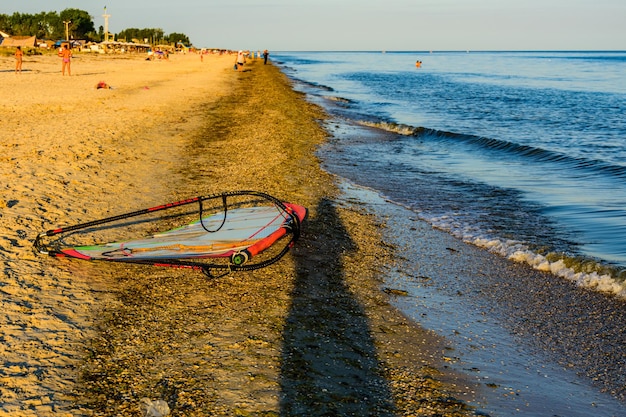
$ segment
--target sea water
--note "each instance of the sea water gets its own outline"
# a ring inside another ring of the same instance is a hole
[[[626,302],[626,52],[469,52],[304,52],[274,53],[272,58],[310,100],[323,107],[332,118],[324,125],[332,135],[319,152],[325,168],[347,181],[344,187],[395,220],[387,222],[390,229],[414,230],[413,216],[459,240],[551,274],[555,280],[571,280],[586,291],[600,292],[618,300],[617,311],[624,311]],[[494,415],[624,416],[623,358],[613,354],[623,341],[598,338],[592,323],[581,316],[581,332],[571,339],[585,337],[580,350],[592,347],[596,352],[570,369],[563,369],[564,356],[556,357],[538,347],[537,338],[520,339],[499,312],[485,314],[491,307],[472,292],[489,291],[489,283],[475,291],[452,273],[449,281],[427,286],[408,278],[402,285],[411,297],[396,302],[407,316],[450,340],[463,370],[473,369],[484,386],[498,387],[473,401],[478,408]],[[411,262],[423,249],[414,239],[403,242],[410,275]],[[603,393],[602,384],[594,386],[592,379],[604,379],[605,388],[618,387],[617,401]],[[613,312],[592,305],[582,307],[602,321],[602,314],[614,316]],[[594,362],[606,347],[609,365]],[[524,320],[525,313],[508,312]],[[588,376],[605,373],[603,377]]]
[[[300,52],[273,54],[287,75],[300,82],[299,87],[343,123],[371,127],[387,135],[366,136],[351,129],[338,129],[333,144],[326,153],[332,171],[359,184],[367,186],[420,214],[422,219],[464,240],[517,261],[522,261],[588,287],[626,297],[626,52]],[[423,62],[420,68],[415,67],[417,59]]]

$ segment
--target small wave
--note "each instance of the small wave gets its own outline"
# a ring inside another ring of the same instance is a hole
[[[597,172],[621,179],[626,178],[626,167],[613,165],[607,163],[603,161],[573,157],[568,155],[548,150],[491,138],[471,136],[464,136],[466,142],[476,144],[486,149],[506,152],[517,156],[521,156],[532,159],[539,162],[546,162],[562,164],[577,169],[589,170]]]
[[[406,136],[414,136],[419,138],[458,141],[474,145],[486,150],[506,153],[515,156],[528,158],[538,162],[546,162],[560,164],[575,169],[597,172],[621,180],[626,178],[626,167],[614,165],[603,161],[575,157],[549,150],[492,138],[469,135],[431,129],[423,127],[417,127],[385,121],[360,121],[359,124]]]
[[[408,125],[393,123],[394,122],[378,121],[373,122],[371,121],[359,121],[359,124],[365,126],[375,128],[386,131],[406,136],[410,136],[415,134],[417,132],[421,132],[426,128],[416,128]]]
[[[298,78],[294,76],[290,76],[291,80],[295,82],[295,83],[309,88],[316,89],[329,92],[333,92],[334,90],[332,87],[317,83],[308,81]]]
[[[332,92],[335,91],[332,87],[321,84],[306,81],[302,80],[298,80],[298,82],[306,86],[324,91]]]
[[[591,260],[554,253],[543,255],[534,251],[522,242],[489,236],[479,235],[474,231],[457,223],[449,216],[429,218],[421,216],[421,218],[437,228],[447,232],[465,242],[484,249],[515,262],[525,263],[537,270],[550,273],[556,276],[572,281],[578,286],[613,295],[626,300],[626,272]]]

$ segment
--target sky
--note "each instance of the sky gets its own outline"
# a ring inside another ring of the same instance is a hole
[[[127,28],[160,28],[167,34],[175,32],[186,34],[194,46],[236,49],[287,51],[365,51],[520,50],[626,50],[626,0],[620,0],[128,0],[0,0],[0,14],[26,13],[30,14],[76,8],[88,12],[93,18],[95,27],[104,26],[104,6],[109,14],[109,31],[115,33]]]

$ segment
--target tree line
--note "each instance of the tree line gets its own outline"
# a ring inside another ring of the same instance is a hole
[[[92,18],[87,11],[71,8],[59,12],[42,12],[35,14],[29,14],[16,12],[11,15],[0,14],[0,30],[13,36],[34,36],[38,39],[55,40],[66,39],[66,27],[68,39],[81,39],[98,42],[103,41],[105,37],[103,25],[96,30]],[[115,36],[118,40],[122,39],[128,41],[135,39],[140,42],[159,43],[174,43],[181,42],[188,46],[191,40],[183,33],[172,33],[167,36],[161,28],[147,28],[143,29],[129,28],[122,31]]]
[[[187,46],[190,46],[190,40],[185,34],[172,32],[168,35],[165,35],[163,29],[158,29],[146,28],[142,29],[136,28],[127,28],[117,34],[117,39],[123,39],[127,41],[130,41],[134,39],[141,42],[156,44],[161,42],[170,43],[176,43],[181,42]]]

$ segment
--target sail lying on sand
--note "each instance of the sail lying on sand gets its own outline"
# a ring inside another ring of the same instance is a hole
[[[197,197],[76,225],[49,230],[37,236],[33,246],[40,253],[58,257],[67,257],[85,260],[132,263],[200,269],[209,275],[214,271],[252,270],[268,266],[283,257],[300,235],[300,227],[307,214],[307,209],[298,205],[284,202],[265,193],[253,191],[235,191],[201,197]]]

